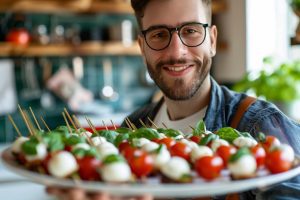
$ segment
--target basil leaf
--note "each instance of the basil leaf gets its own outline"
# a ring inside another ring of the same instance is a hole
[[[114,154],[112,154],[107,156],[106,156],[104,160],[103,161],[104,164],[110,164],[116,162],[125,162],[125,160],[122,156]]]
[[[243,156],[249,154],[247,155],[251,155],[249,148],[245,147],[243,147],[239,149],[236,153],[231,156],[230,155],[229,162],[231,162],[231,163],[236,161],[242,157]]]
[[[206,145],[210,142],[219,138],[219,136],[215,134],[209,134],[207,135],[203,138],[200,140],[199,145]]]
[[[124,141],[128,140],[129,138],[129,134],[127,133],[122,133],[120,134],[116,137],[116,138],[114,142],[115,146],[117,147]]]
[[[72,154],[76,157],[83,158],[85,156],[86,152],[86,150],[81,148],[76,148],[78,149],[72,150]]]
[[[206,126],[204,121],[202,120],[200,120],[196,125],[195,129],[193,129],[193,135],[200,136],[204,134],[205,132],[206,134]]]
[[[26,141],[22,144],[21,148],[23,153],[24,152],[27,155],[35,155],[37,154],[37,150],[36,148],[39,143],[37,142],[39,141],[29,140],[27,141]]]
[[[115,131],[111,130],[102,130],[98,132],[99,135],[106,138],[106,140],[114,144],[114,142],[119,133]]]
[[[242,135],[244,137],[250,138],[255,140],[249,132],[239,132],[241,136]]]
[[[160,138],[160,136],[158,132],[157,131],[157,130],[150,128],[141,128],[139,129],[134,132],[133,131],[131,135],[130,133],[130,139],[137,138],[145,138],[151,140],[158,138]]]
[[[117,128],[115,131],[119,133],[128,133],[132,132],[131,129],[123,127],[119,127],[121,128]]]
[[[168,137],[173,137],[173,138],[178,136],[179,135],[183,135],[183,133],[181,131],[173,129],[164,129],[159,131],[162,131],[159,133],[162,133],[166,135]]]
[[[220,138],[225,140],[231,143],[237,138],[241,136],[241,135],[236,129],[229,127],[224,127],[220,129],[215,133],[220,137]]]
[[[68,145],[72,145],[70,146],[80,143],[84,143],[86,142],[84,137],[80,137],[76,135],[73,135],[69,136],[69,137],[65,139],[65,144]]]
[[[48,133],[43,136],[43,140],[46,144],[49,151],[51,152],[58,151],[64,149],[64,145],[62,135],[58,133]]]
[[[266,141],[266,137],[264,133],[260,132],[259,131],[257,138],[258,141],[264,143]]]

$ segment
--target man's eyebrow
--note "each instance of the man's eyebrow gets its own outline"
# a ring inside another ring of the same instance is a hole
[[[144,30],[159,28],[166,27],[171,28],[184,25],[186,24],[195,23],[201,23],[198,21],[187,21],[182,23],[181,23],[175,26],[171,26],[167,24],[158,24],[150,26],[146,29]]]

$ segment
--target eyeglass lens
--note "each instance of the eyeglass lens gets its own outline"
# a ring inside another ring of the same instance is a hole
[[[198,45],[202,44],[205,39],[206,32],[205,27],[201,24],[188,24],[179,28],[178,32],[181,40],[186,46],[191,47],[200,46]],[[168,47],[170,43],[172,36],[173,29],[172,29],[165,27],[160,27],[148,31],[146,32],[145,37],[147,43],[149,47],[155,50],[161,50]]]

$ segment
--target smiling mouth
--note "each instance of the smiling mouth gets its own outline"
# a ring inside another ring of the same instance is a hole
[[[193,66],[194,65],[187,65],[183,66],[166,66],[162,68],[164,69],[171,72],[179,72],[184,71],[189,68]]]

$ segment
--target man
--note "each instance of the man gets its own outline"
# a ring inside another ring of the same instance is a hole
[[[238,130],[249,132],[255,137],[258,132],[274,135],[284,143],[291,144],[296,153],[300,153],[300,129],[299,125],[288,118],[272,104],[259,100],[243,103],[247,96],[243,94],[236,93],[218,85],[211,77],[209,73],[211,68],[212,60],[216,53],[217,33],[217,27],[211,24],[211,0],[131,0],[141,31],[138,39],[144,60],[150,75],[163,93],[163,98],[157,103],[145,106],[128,117],[137,126],[141,126],[140,119],[144,122],[150,124],[148,117],[159,125],[164,122],[168,127],[181,130],[185,133],[189,132],[189,126],[194,125],[202,118],[205,122],[207,129],[211,131],[234,124]],[[239,199],[253,199],[282,198],[288,196],[297,199],[300,195],[300,185],[296,177],[293,181],[280,184],[265,192],[257,191],[241,193]],[[240,104],[247,105],[240,113]]]

